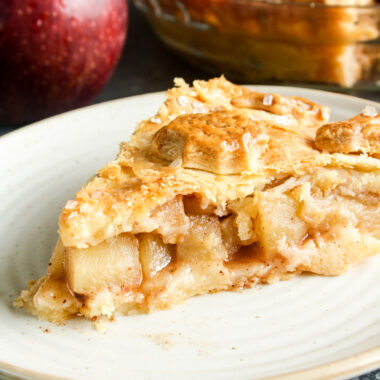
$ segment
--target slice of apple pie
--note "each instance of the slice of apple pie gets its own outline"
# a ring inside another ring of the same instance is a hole
[[[245,288],[258,283],[270,283],[305,271],[326,275],[338,275],[361,259],[380,252],[380,136],[380,116],[367,109],[360,115],[346,122],[328,124],[329,109],[305,99],[252,91],[219,78],[208,81],[195,81],[191,88],[182,80],[176,80],[176,87],[168,91],[166,100],[155,116],[139,124],[129,143],[124,143],[116,160],[110,162],[64,206],[59,221],[59,238],[45,276],[36,282],[31,282],[27,291],[23,291],[15,303],[41,318],[58,322],[77,315],[92,318],[104,315],[110,317],[117,313],[129,314],[167,308],[189,297],[203,293]]]

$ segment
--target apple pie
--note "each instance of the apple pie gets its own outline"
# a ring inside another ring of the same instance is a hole
[[[171,307],[190,297],[210,292],[242,289],[260,283],[271,283],[305,272],[327,275],[337,275],[346,271],[357,262],[380,251],[380,116],[370,107],[351,120],[328,124],[329,109],[306,99],[258,92],[233,84],[222,77],[205,81],[195,81],[192,88],[180,79],[175,80],[176,86],[168,91],[166,100],[154,116],[140,123],[128,143],[122,143],[119,155],[98,172],[64,207],[59,219],[59,238],[43,278],[29,284],[29,289],[22,292],[14,303],[42,319],[58,322],[78,315],[91,319],[102,316],[113,317],[115,313],[128,314],[149,312]]]

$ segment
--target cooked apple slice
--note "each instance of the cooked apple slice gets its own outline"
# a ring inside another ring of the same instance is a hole
[[[180,287],[189,295],[201,294],[209,291],[226,288],[230,282],[228,270],[224,267],[224,262],[229,255],[223,243],[218,216],[190,216],[190,221],[191,225],[189,233],[183,241],[177,244],[177,259],[181,264],[182,278],[184,284]]]
[[[105,287],[114,286],[112,287],[134,288],[139,286],[142,278],[141,271],[141,266],[139,260],[138,242],[136,238],[128,234],[123,234],[97,245],[86,249],[66,248],[65,261],[65,266],[66,274],[69,286],[72,291],[78,294],[85,295]]]
[[[163,243],[162,239],[158,235],[154,234],[142,234],[139,239],[139,247],[140,257],[144,278],[151,278],[155,276],[157,272],[158,272],[167,266],[171,262],[172,258],[172,254],[174,247]]]

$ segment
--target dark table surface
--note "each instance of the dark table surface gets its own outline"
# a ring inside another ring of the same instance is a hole
[[[122,56],[118,66],[112,78],[103,90],[95,100],[94,103],[150,92],[161,91],[165,90],[172,86],[174,77],[181,77],[190,82],[195,79],[208,79],[210,75],[190,65],[178,58],[164,47],[154,34],[140,13],[130,3],[130,16],[129,33],[126,45]],[[380,368],[379,370],[355,378],[352,380],[380,380]],[[373,100],[380,101],[380,93],[352,93],[355,95],[364,97]],[[15,129],[4,126],[0,126],[0,135],[4,134]]]

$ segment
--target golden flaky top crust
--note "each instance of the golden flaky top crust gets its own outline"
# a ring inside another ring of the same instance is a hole
[[[82,248],[99,243],[106,239],[124,232],[138,233],[140,227],[158,207],[180,195],[195,194],[209,203],[216,204],[222,211],[228,202],[243,198],[290,175],[303,175],[318,167],[331,165],[345,167],[358,167],[368,170],[379,169],[378,160],[359,156],[325,153],[315,147],[314,140],[317,129],[328,121],[329,110],[325,107],[300,98],[288,98],[274,94],[262,94],[233,84],[222,78],[205,81],[195,81],[192,88],[180,79],[176,81],[177,87],[168,91],[166,100],[155,116],[139,124],[129,143],[124,143],[116,160],[110,162],[65,206],[60,217],[60,236],[64,246]]]

